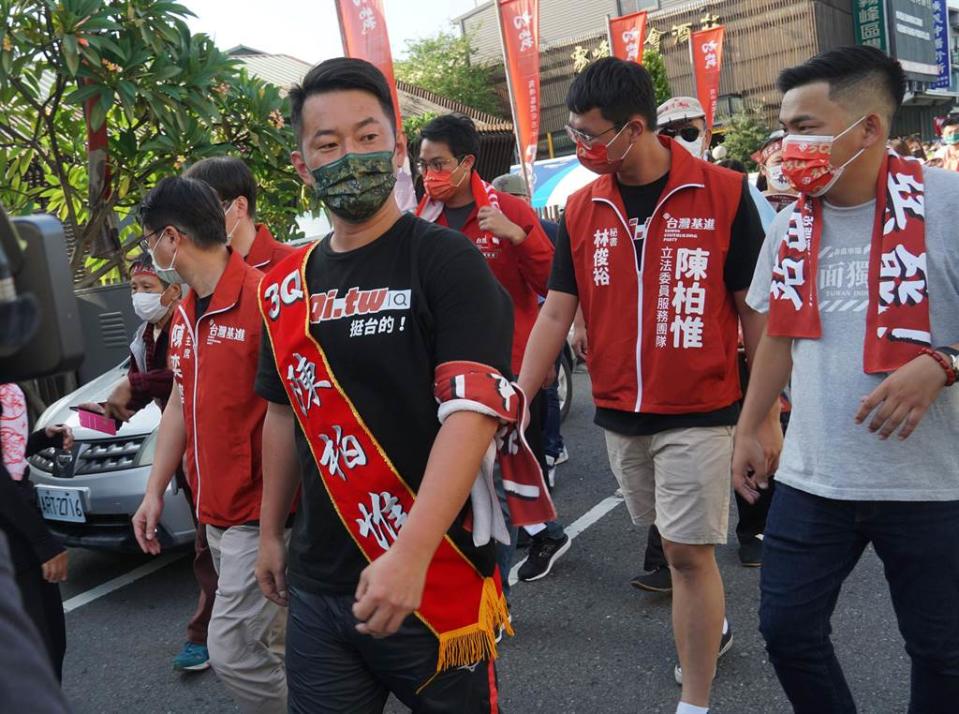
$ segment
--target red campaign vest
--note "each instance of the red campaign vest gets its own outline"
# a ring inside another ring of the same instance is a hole
[[[254,392],[262,327],[258,304],[258,287],[262,274],[244,263],[237,253],[231,251],[229,263],[216,288],[207,311],[195,324],[196,296],[193,291],[180,303],[171,322],[168,362],[182,401],[186,436],[186,472],[196,503],[196,516],[201,523],[227,527],[259,519],[260,501],[262,490],[262,426],[268,404]]]
[[[724,269],[730,243],[730,233],[742,193],[742,175],[701,162],[667,137],[659,140],[671,150],[671,168],[667,185],[646,225],[630,224],[613,175],[603,176],[569,197],[565,214],[577,286],[590,340],[589,364],[594,400],[599,407],[631,412],[678,414],[711,411],[729,406],[741,397],[737,360],[738,315],[724,281]],[[634,235],[644,235],[642,270],[631,241]]]
[[[316,243],[281,261],[261,283],[261,309],[277,367],[293,411],[309,445],[325,489],[343,525],[365,558],[371,562],[391,547],[412,508],[416,494],[402,477],[335,377],[320,343],[310,334],[310,311],[305,268]],[[428,568],[422,602],[415,614],[439,640],[437,671],[469,665],[496,656],[495,634],[501,626],[511,632],[498,572],[486,579],[448,536],[444,536]]]
[[[276,240],[265,224],[255,224],[256,231],[257,231],[249,252],[245,259],[250,266],[267,273],[284,258],[296,252],[297,248]]]

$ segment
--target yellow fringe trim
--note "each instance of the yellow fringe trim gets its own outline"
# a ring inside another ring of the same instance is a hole
[[[501,627],[508,636],[513,636],[514,632],[508,618],[508,612],[505,596],[497,592],[494,578],[485,578],[477,623],[469,626],[439,634],[439,654],[437,664],[437,672],[453,668],[472,665],[478,662],[497,657],[496,637]]]

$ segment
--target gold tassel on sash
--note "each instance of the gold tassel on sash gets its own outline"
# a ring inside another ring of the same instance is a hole
[[[507,635],[513,636],[514,632],[508,618],[508,611],[505,595],[497,591],[497,587],[493,578],[485,578],[477,624],[442,633],[439,637],[439,652],[437,664],[437,672],[457,667],[468,666],[484,660],[495,659],[497,655],[496,636],[501,626]]]

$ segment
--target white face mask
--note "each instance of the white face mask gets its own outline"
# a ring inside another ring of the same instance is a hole
[[[161,293],[138,292],[132,295],[133,308],[138,317],[143,320],[154,324],[160,321],[168,314],[170,307],[161,305]]]
[[[703,140],[704,138],[701,133],[700,136],[695,140],[691,142],[686,141],[678,136],[674,138],[674,140],[696,158],[703,158]]]
[[[781,163],[767,167],[767,183],[770,189],[775,191],[782,192],[791,191],[791,185],[784,177]]]
[[[231,244],[233,234],[234,234],[239,224],[239,218],[237,218],[234,224],[232,229],[227,232],[227,245]],[[227,218],[236,205],[236,199],[230,203],[228,208],[224,212],[225,219],[229,219]]]
[[[163,282],[169,284],[185,282],[175,268],[175,263],[178,249],[174,249],[173,257],[168,267],[164,268],[160,266],[156,256],[154,248],[147,251],[150,257],[158,277]],[[162,240],[162,234],[160,239]]]

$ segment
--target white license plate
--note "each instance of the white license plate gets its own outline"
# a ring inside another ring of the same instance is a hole
[[[83,508],[82,491],[78,489],[42,486],[38,485],[35,488],[37,500],[44,518],[50,520],[85,523],[86,519]]]

